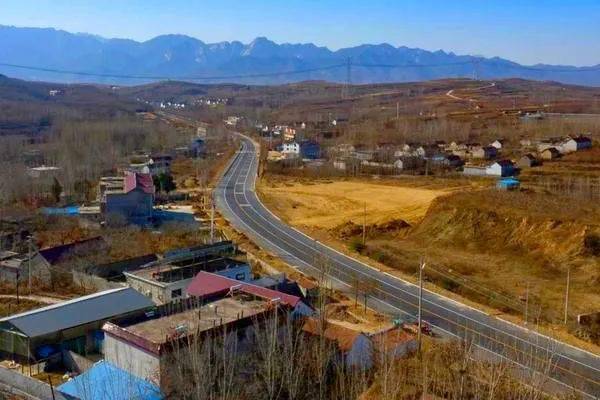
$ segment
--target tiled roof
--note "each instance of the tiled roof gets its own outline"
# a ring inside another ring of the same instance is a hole
[[[307,318],[302,328],[303,331],[313,335],[322,335],[328,340],[335,342],[338,348],[343,352],[351,350],[357,338],[363,334],[361,332],[347,328],[346,327],[329,322],[325,322],[324,330],[320,325],[320,322],[314,318]]]
[[[389,330],[376,333],[371,336],[371,338],[374,344],[379,351],[387,351],[392,349],[396,346],[415,340],[414,335],[407,332],[400,328],[387,329]]]
[[[251,284],[246,283],[211,273],[200,271],[187,288],[187,291],[190,295],[198,297],[207,297],[219,295],[226,295],[232,290],[238,290],[259,297],[270,300],[274,300],[278,299],[281,303],[288,305],[293,308],[301,301],[299,297]]]
[[[154,194],[155,189],[152,177],[150,174],[144,173],[129,172],[125,175],[124,182],[124,192],[127,193],[137,188],[149,194]]]

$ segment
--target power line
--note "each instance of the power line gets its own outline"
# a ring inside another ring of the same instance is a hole
[[[346,86],[350,81],[350,66],[364,68],[406,69],[419,68],[437,68],[468,65],[475,65],[479,68],[484,65],[495,65],[510,69],[539,72],[576,73],[582,73],[600,71],[600,66],[561,68],[525,66],[476,58],[465,61],[446,63],[420,64],[380,64],[352,63],[349,59],[342,63],[321,67],[317,67],[298,70],[279,71],[262,73],[229,75],[199,76],[187,75],[139,75],[123,74],[101,73],[41,67],[9,63],[0,63],[0,66],[35,71],[69,75],[87,76],[92,77],[122,79],[153,80],[168,80],[201,81],[259,78],[294,75],[337,69],[346,67]]]
[[[396,69],[419,68],[430,68],[454,66],[467,65],[475,65],[479,66],[484,65],[494,65],[512,69],[533,71],[542,72],[557,72],[580,73],[591,72],[600,70],[600,65],[588,67],[555,68],[549,67],[544,67],[526,66],[515,64],[488,60],[480,58],[475,58],[468,61],[448,63],[422,64],[366,64],[354,63],[353,66],[367,68],[383,68]]]
[[[265,73],[230,75],[212,76],[171,76],[139,75],[110,74],[81,71],[66,70],[31,66],[25,65],[6,63],[0,63],[0,66],[36,71],[53,73],[106,78],[129,79],[152,80],[185,80],[189,81],[202,80],[217,80],[234,79],[255,78],[279,76],[300,74],[334,69],[346,66],[346,63],[300,70],[288,71],[282,71]]]

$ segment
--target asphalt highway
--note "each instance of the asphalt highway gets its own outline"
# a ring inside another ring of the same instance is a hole
[[[254,191],[258,166],[258,149],[252,140],[243,136],[240,148],[225,172],[215,191],[215,201],[220,212],[234,227],[248,236],[259,245],[282,259],[305,274],[317,277],[325,271],[337,287],[348,289],[357,280],[368,282],[371,288],[370,306],[392,315],[417,315],[418,287],[347,256],[313,239],[284,223],[263,205]],[[435,293],[425,290],[423,298],[423,319],[433,326],[435,331],[446,337],[454,337],[474,347],[479,355],[510,363],[529,384],[542,386],[550,392],[576,392],[582,399],[600,399],[600,357],[498,318]]]

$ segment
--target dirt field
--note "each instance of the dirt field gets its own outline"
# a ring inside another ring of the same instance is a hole
[[[370,183],[355,180],[339,181],[327,181],[323,180],[308,184],[297,182],[283,182],[264,184],[259,189],[275,212],[291,224],[312,228],[331,229],[350,221],[356,224],[363,224],[366,210],[366,224],[379,224],[396,219],[401,219],[412,225],[418,223],[424,216],[432,201],[438,197],[458,189],[439,189],[404,187],[383,183]]]

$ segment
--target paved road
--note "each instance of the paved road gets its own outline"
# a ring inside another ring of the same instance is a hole
[[[385,312],[399,314],[407,313],[416,315],[418,288],[414,285],[372,268],[320,243],[283,223],[262,204],[254,192],[258,161],[256,145],[250,139],[243,137],[240,149],[224,174],[214,193],[217,206],[224,217],[230,221],[234,227],[245,233],[261,246],[275,254],[308,275],[319,276],[321,270],[314,265],[327,265],[329,275],[338,286],[345,287],[358,279],[376,284],[371,305]],[[445,335],[457,337],[475,346],[479,355],[484,353],[493,358],[501,358],[519,366],[529,382],[542,382],[548,390],[576,391],[585,399],[600,399],[600,357],[564,344],[494,317],[426,290],[423,302],[423,318]]]

